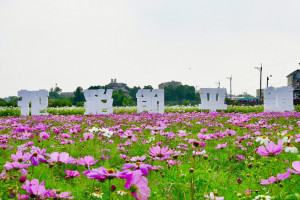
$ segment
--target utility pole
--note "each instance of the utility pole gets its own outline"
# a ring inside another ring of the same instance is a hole
[[[230,100],[232,100],[232,74],[230,77],[227,77],[225,78],[230,80]]]
[[[270,76],[267,76],[267,88],[268,86],[269,77],[272,77],[272,75],[268,75]]]
[[[216,83],[219,89],[220,87],[220,81],[216,82]]]
[[[259,68],[260,67],[255,67],[256,70],[257,68],[260,72],[260,91],[259,89],[260,97],[260,102],[262,99],[262,90],[261,92],[262,84],[262,64],[261,62],[261,67]]]

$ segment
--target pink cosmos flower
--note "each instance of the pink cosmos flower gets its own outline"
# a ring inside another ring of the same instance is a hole
[[[130,158],[129,157],[123,154],[120,154],[120,157],[124,159]]]
[[[12,169],[21,169],[19,170],[23,169],[27,169],[30,165],[31,167],[31,164],[25,164],[17,162],[13,162],[13,163],[6,161],[6,164],[4,166],[7,171],[8,171]]]
[[[147,164],[145,164],[141,162],[137,162],[135,163],[125,163],[123,168],[122,169],[122,170],[131,169],[129,168],[134,168],[134,170],[138,170],[137,169],[141,170],[141,171],[143,175],[148,175],[148,173],[149,175],[148,170],[152,170],[152,166]]]
[[[25,158],[23,162],[25,162],[30,159],[32,164],[33,165],[37,166],[39,165],[39,161],[43,162],[47,162],[47,161],[44,157],[46,150],[47,149],[42,149],[42,150],[38,147],[32,147],[31,153]]]
[[[151,196],[150,193],[150,189],[148,186],[148,182],[147,178],[142,176],[142,172],[139,170],[137,170],[132,173],[133,174],[128,174],[127,178],[126,178],[127,180],[124,187],[127,189],[129,189],[132,196],[139,200],[146,200]]]
[[[108,179],[118,178],[119,177],[121,172],[120,172],[117,170],[110,169],[106,169],[106,168],[101,166],[101,167],[97,169],[87,170],[89,171],[85,171],[82,173],[88,177],[88,178],[93,179],[97,179],[98,181],[102,181]]]
[[[101,166],[101,167],[97,169],[87,170],[89,171],[84,171],[83,173],[87,178],[92,179],[96,179],[98,181],[104,181],[108,178],[107,177],[104,173],[104,169],[105,170],[107,169]]]
[[[34,179],[31,181],[27,180],[25,181],[25,185],[22,186],[22,190],[23,189],[27,191],[27,193],[29,193],[32,198],[35,197],[39,197],[43,199],[46,194],[47,194],[47,190],[46,190],[44,185],[45,183],[43,180],[39,185],[39,181],[38,179]]]
[[[94,134],[92,133],[84,133],[83,136],[85,140],[87,140],[91,139],[91,141],[94,137]]]
[[[53,190],[49,190],[48,193],[47,198],[52,197],[50,198],[57,199],[74,199],[74,196],[70,196],[71,194],[71,192],[62,192],[58,194],[56,193],[56,189],[51,189]]]
[[[217,149],[222,149],[227,147],[227,142],[224,144],[219,144],[214,148]]]
[[[296,161],[292,163],[292,165],[295,170],[288,168],[287,171],[295,174],[300,175],[300,161]]]
[[[170,158],[170,156],[173,152],[173,150],[168,150],[168,146],[163,146],[165,147],[160,148],[160,146],[158,146],[150,148],[149,154],[153,156],[156,161],[156,159],[160,160],[164,160]]]
[[[146,158],[146,156],[144,155],[140,157],[139,156],[133,157],[130,159],[131,161],[136,162],[141,162],[145,160]]]
[[[275,177],[273,176],[268,179],[262,180],[261,179],[261,184],[264,185],[268,185],[273,183],[277,183],[281,181],[282,180],[284,180],[290,177],[290,172],[288,172],[281,174],[277,174],[277,177]]]
[[[212,193],[211,191],[209,196],[207,195],[203,196],[207,199],[210,200],[224,200],[224,197],[218,197],[214,196],[213,191]]]
[[[179,160],[169,160],[167,161],[168,163],[168,167],[175,165],[179,165],[183,163]]]
[[[68,164],[69,163],[76,163],[76,160],[74,158],[70,157],[68,153],[64,152],[63,152],[59,154],[58,152],[54,152],[48,156],[51,158],[47,161],[50,162],[55,162]]]
[[[67,176],[66,175],[65,179],[78,177],[80,174],[81,173],[75,170],[76,171],[66,170],[65,171],[65,172]]]
[[[24,159],[29,156],[29,153],[28,152],[24,153],[24,156],[23,153],[21,151],[17,151],[16,154],[12,154],[11,157],[12,160],[16,162],[23,162]]]
[[[41,132],[40,135],[41,140],[48,140],[50,138],[50,134],[49,134],[45,132]]]
[[[95,161],[94,157],[90,156],[86,156],[83,158],[79,158],[77,161],[77,162],[79,165],[83,165],[88,166],[89,169],[91,164],[92,165],[96,164],[99,160],[97,160]]]
[[[280,153],[282,150],[283,146],[283,142],[280,140],[278,140],[278,145],[277,145],[272,141],[265,147],[263,146],[259,146],[257,152],[258,154],[263,156],[270,157],[275,156],[275,155]]]

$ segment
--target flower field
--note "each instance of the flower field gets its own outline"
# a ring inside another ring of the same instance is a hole
[[[116,114],[88,116],[63,111],[65,115],[59,115],[53,111],[50,116],[9,116],[0,118],[0,199],[118,199],[122,200],[133,199],[204,199],[216,200],[227,199],[231,200],[238,199],[300,199],[300,159],[298,150],[300,142],[300,112],[270,113],[259,112],[261,107],[256,108],[257,112],[252,111],[242,113],[208,112],[195,112],[194,106],[185,110],[180,107],[173,108],[162,114],[134,113],[134,109],[119,108]]]

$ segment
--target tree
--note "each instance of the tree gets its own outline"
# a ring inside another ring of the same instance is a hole
[[[49,94],[49,99],[60,99],[61,98],[60,94],[62,91],[63,90],[56,85],[55,88],[51,88]]]
[[[79,102],[84,102],[85,100],[83,92],[83,88],[79,86],[80,87],[77,87],[74,93],[73,104],[75,105]]]
[[[146,87],[145,85],[143,89],[151,89],[152,91],[153,87],[151,85],[147,85]]]
[[[184,86],[180,85],[181,86],[178,86],[174,88],[176,93],[177,98],[179,101],[183,101],[181,100],[185,99],[186,93]]]
[[[134,86],[133,88],[129,90],[129,96],[133,99],[135,103],[137,102],[136,97],[136,93],[137,93],[139,89],[142,89],[139,87]]]

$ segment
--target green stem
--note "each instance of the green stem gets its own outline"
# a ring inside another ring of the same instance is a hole
[[[297,183],[300,181],[300,177],[291,187],[286,194],[282,199],[283,200],[286,198],[286,197]]]
[[[108,179],[109,186],[108,190],[109,188],[109,200],[111,195],[110,184],[110,179]]]
[[[177,162],[176,160],[177,170],[177,183],[178,195],[178,199],[180,200],[180,195],[179,182],[179,167]]]

